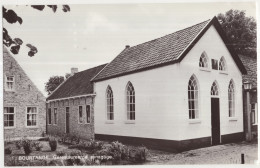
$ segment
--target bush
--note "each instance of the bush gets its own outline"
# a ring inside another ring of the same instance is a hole
[[[69,158],[71,159],[66,159],[66,162],[68,166],[78,165],[82,165],[83,163],[82,164],[82,159],[76,158]],[[74,151],[70,153],[69,156],[82,156],[82,155],[81,151]]]
[[[85,148],[94,152],[94,151],[101,150],[104,144],[104,142],[100,141],[96,141],[92,139],[91,138],[90,142],[88,142],[85,146]]]
[[[23,139],[22,142],[22,144],[25,154],[28,155],[32,152],[32,145],[33,147],[32,141],[27,139]]]
[[[65,156],[65,152],[63,151],[57,151],[56,154],[58,156]]]
[[[41,151],[41,150],[43,147],[39,141],[35,141],[33,144],[33,148],[34,147],[36,151]]]
[[[11,154],[12,153],[12,149],[10,147],[6,147],[8,148],[5,148],[4,153],[7,154]]]
[[[135,161],[138,162],[145,162],[147,157],[148,151],[148,149],[146,147],[142,146],[143,147],[139,147],[135,152]]]
[[[51,149],[51,151],[55,151],[57,148],[57,140],[54,138],[50,138],[49,141],[49,145]]]
[[[16,147],[17,149],[21,149],[22,145],[22,140],[19,140],[15,142]]]

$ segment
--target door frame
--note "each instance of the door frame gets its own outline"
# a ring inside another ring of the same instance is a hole
[[[219,128],[220,138],[219,136],[220,140],[220,144],[222,144],[221,128],[221,123],[220,108],[220,100],[219,96],[211,95],[210,99],[210,103],[213,97],[214,98],[218,98],[219,102]],[[213,147],[212,141],[213,143],[212,134],[212,109],[211,112],[211,144]],[[212,108],[212,104],[211,103],[210,109]]]

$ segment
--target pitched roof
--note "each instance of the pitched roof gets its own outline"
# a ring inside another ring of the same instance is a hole
[[[247,71],[247,74],[245,74],[242,76],[243,80],[243,82],[247,81],[251,83],[252,83],[252,88],[257,88],[257,59],[255,58],[250,57],[242,55],[239,55],[239,56],[245,67]]]
[[[113,60],[91,81],[100,81],[141,71],[158,67],[176,63],[181,61],[184,57],[208,29],[213,24],[225,43],[232,56],[240,69],[242,73],[247,73],[242,63],[238,57],[234,52],[225,35],[216,17],[214,18],[173,33],[141,44],[132,47],[126,48]]]
[[[47,99],[48,100],[64,98],[69,97],[84,95],[93,93],[93,83],[90,82],[90,80],[102,70],[106,65],[107,64],[103,64],[96,67],[79,72],[70,77],[57,88]]]

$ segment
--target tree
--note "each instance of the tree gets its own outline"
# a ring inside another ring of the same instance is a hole
[[[224,14],[220,13],[217,17],[229,40],[234,49],[235,49],[236,53],[246,55],[252,57],[256,57],[256,22],[254,18],[252,17],[246,17],[245,15],[245,11],[235,10],[231,9]]]
[[[46,84],[45,82],[45,91],[48,92],[48,95],[52,93],[64,80],[64,77],[62,76],[52,76],[52,78],[51,76]]]
[[[13,38],[9,35],[7,30],[3,27],[3,44],[7,47],[11,47],[10,50],[13,54],[18,54],[20,49],[20,47],[23,43],[23,41],[19,38]],[[9,10],[4,7],[3,8],[3,17],[7,22],[11,24],[16,23],[22,24],[23,22],[22,18],[17,15],[13,10]],[[46,6],[52,9],[54,13],[55,13],[58,7],[56,6],[58,5],[31,5],[31,7],[40,11],[42,11],[45,7]],[[36,47],[31,44],[26,44],[26,45],[30,50],[27,54],[31,57],[35,55],[38,51]],[[67,5],[62,5],[62,9],[64,12],[68,12],[70,11],[70,7]]]

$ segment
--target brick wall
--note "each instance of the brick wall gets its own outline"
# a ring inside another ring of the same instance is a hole
[[[42,132],[46,130],[46,113],[45,98],[42,94],[33,83],[26,74],[10,53],[4,47],[3,62],[3,79],[4,83],[3,102],[4,107],[15,107],[15,124],[13,128],[4,128],[4,138],[22,137],[26,136],[30,137],[35,136],[41,136]],[[33,127],[27,127],[26,111],[27,107],[37,107],[38,111],[37,118],[37,126]],[[5,86],[6,76],[10,76],[8,75],[14,76],[14,91],[6,91]]]
[[[85,98],[84,96],[84,98],[80,98],[67,100],[63,100],[54,102],[47,103],[47,112],[50,108],[51,110],[51,124],[47,124],[47,133],[50,134],[57,135],[61,135],[65,133],[66,129],[66,107],[69,107],[69,116],[69,134],[72,135],[79,137],[83,139],[93,139],[94,137],[94,112],[93,99],[95,98],[89,97]],[[90,105],[90,123],[86,123],[86,105]],[[83,118],[83,123],[79,125],[79,106],[82,106]],[[57,123],[55,126],[54,121],[54,108],[57,108]],[[47,115],[47,121],[48,119],[48,113]]]

